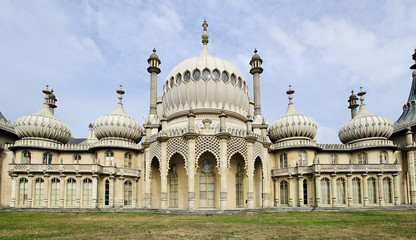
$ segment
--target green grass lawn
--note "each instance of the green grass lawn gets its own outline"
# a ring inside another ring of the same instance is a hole
[[[356,211],[334,212],[289,212],[225,215],[215,215],[211,216],[199,215],[178,215],[139,213],[43,213],[30,212],[0,212],[0,239],[37,239],[41,238],[64,239],[257,239],[296,239],[300,238],[317,239],[416,239],[416,210],[395,210],[393,211]]]

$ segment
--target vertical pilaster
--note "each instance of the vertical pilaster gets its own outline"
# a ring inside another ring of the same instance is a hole
[[[332,195],[332,207],[336,207],[337,205],[337,197],[336,180],[336,174],[331,174],[331,179]]]
[[[415,161],[414,157],[415,155],[415,151],[408,151],[407,154],[407,160],[408,170],[409,180],[410,198],[410,203],[412,204],[416,204],[416,188],[415,169]]]
[[[368,206],[369,205],[368,196],[368,182],[367,175],[365,172],[363,175],[362,173],[363,183],[363,194],[364,206]]]
[[[269,166],[269,157],[268,148],[269,144],[265,143],[263,146],[262,152],[263,164],[263,183],[262,204],[263,208],[267,208],[269,207],[270,195],[270,180],[269,173],[270,175]]]
[[[228,170],[227,157],[227,143],[228,135],[219,135],[220,141],[219,139],[220,149],[220,182],[221,186],[220,187],[220,209],[225,210],[223,209],[227,209],[227,196],[228,192],[227,185],[227,174]]]
[[[138,178],[134,178],[133,183],[132,198],[133,198],[132,201],[132,207],[138,207],[137,194],[138,190],[137,192],[138,182]]]
[[[93,176],[92,174],[93,179],[92,182],[93,186],[92,191],[92,206],[93,208],[97,208],[98,206],[98,175],[94,174]]]
[[[304,176],[300,175],[298,177],[298,201],[299,207],[303,207],[304,203],[303,190],[304,192],[303,187],[303,177]]]
[[[151,208],[151,167],[150,159],[149,154],[149,147],[146,147],[145,150],[145,207],[147,208]]]
[[[248,188],[247,195],[247,207],[249,208],[253,208],[254,206],[254,198],[253,200],[254,194],[254,168],[253,149],[253,141],[247,141],[247,162],[248,160],[247,167],[248,168],[247,175]]]
[[[274,181],[274,206],[278,207],[279,205],[280,190],[279,181],[278,183],[278,178],[275,178]]]
[[[60,176],[61,180],[60,185],[60,207],[63,208],[64,208],[65,204],[65,195],[66,179],[66,175],[62,174]]]
[[[397,173],[393,174],[393,178],[394,184],[393,183],[394,189],[394,203],[396,206],[400,205],[399,194],[399,175],[400,174]]]
[[[378,182],[379,198],[379,205],[382,206],[384,205],[384,199],[383,186],[382,181],[383,175],[384,174],[380,173],[376,175],[378,176]]]
[[[166,209],[167,207],[167,167],[168,169],[167,162],[167,143],[168,142],[164,141],[162,142],[161,143],[161,197],[160,195],[161,207],[162,209]]]
[[[49,177],[51,177],[47,174],[45,174],[44,177],[45,180],[44,185],[44,196],[43,207],[46,208],[49,206],[48,201],[49,203],[48,197],[49,199]]]
[[[289,200],[288,198],[288,203],[289,207],[294,207],[294,196],[293,196],[295,193],[294,181],[294,177],[293,176],[289,176],[288,179],[289,179],[288,194]]]
[[[79,208],[81,207],[81,188],[82,184],[81,183],[81,179],[82,175],[76,175],[76,180],[77,178],[76,183],[76,207]]]
[[[12,180],[11,191],[11,200],[10,207],[14,207],[16,206],[17,192],[16,194],[17,184],[17,176],[16,174],[12,174],[11,176]]]
[[[118,200],[118,206],[116,206],[120,208],[124,207],[124,179],[126,179],[122,176],[121,175],[118,179],[119,185],[118,183],[119,187],[118,198],[119,202]]]
[[[188,160],[187,164],[188,184],[188,210],[193,211],[195,210],[195,164],[196,158],[195,154],[196,140],[197,134],[193,133],[194,132],[190,132],[185,135],[186,140],[187,138],[188,150]],[[193,120],[191,124],[190,122],[190,130],[194,131],[193,130]]]
[[[315,184],[315,205],[316,207],[320,207],[321,201],[321,195],[320,180],[320,176],[319,174],[315,174],[314,176]]]
[[[351,207],[352,205],[352,199],[353,201],[352,196],[352,174],[347,174],[347,186],[348,202],[348,207]]]
[[[29,181],[28,179],[28,196],[27,207],[32,207],[32,202],[33,186],[33,174],[29,174],[28,177]]]
[[[114,184],[115,178],[113,175],[110,175],[109,178],[109,208],[114,208],[114,190],[115,182]]]

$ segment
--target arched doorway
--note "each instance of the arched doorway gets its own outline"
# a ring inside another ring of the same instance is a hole
[[[246,207],[246,202],[245,202],[247,194],[247,186],[248,188],[245,166],[245,161],[243,156],[239,153],[236,153],[230,157],[230,168],[228,172],[227,180],[228,198],[228,208],[242,208]]]
[[[185,161],[182,155],[176,153],[169,159],[169,169],[167,178],[168,184],[167,182],[168,188],[168,208],[179,208],[186,209],[188,206],[188,177],[186,173],[185,165]]]
[[[216,166],[216,159],[214,155],[209,152],[205,152],[199,157],[198,164],[198,168],[195,180],[196,184],[196,192],[198,192],[198,208],[219,208],[219,193],[220,185],[218,169]]]
[[[160,203],[161,183],[161,176],[159,168],[159,160],[155,157],[154,157],[151,162],[150,166],[151,168],[150,175],[151,181],[150,185],[151,191],[151,207],[154,208],[160,208]]]
[[[254,165],[254,174],[253,178],[254,194],[254,207],[261,207],[262,205],[263,176],[262,172],[263,170],[262,162],[260,158],[258,156],[255,160]]]

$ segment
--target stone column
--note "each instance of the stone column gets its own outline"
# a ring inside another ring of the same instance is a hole
[[[289,207],[294,207],[294,201],[293,196],[295,193],[294,181],[294,177],[293,176],[289,176],[288,179],[289,179],[288,188],[288,203]]]
[[[415,170],[415,162],[414,158],[415,154],[415,151],[408,151],[407,154],[407,160],[408,170],[409,180],[410,198],[410,203],[412,204],[416,204],[416,189]]]
[[[278,178],[275,178],[274,181],[274,189],[275,191],[274,196],[275,202],[274,200],[275,204],[274,204],[277,208],[280,204],[279,205],[280,201],[279,203],[280,192],[280,188],[278,180]]]
[[[110,175],[109,178],[109,208],[114,208],[114,180],[115,182],[114,178],[116,178],[112,175]]]
[[[381,173],[377,174],[378,178],[379,198],[379,205],[382,206],[384,205],[384,199],[383,188],[382,179],[383,175],[384,174]]]
[[[65,189],[66,183],[65,185],[66,179],[66,175],[62,174],[60,176],[61,180],[60,185],[60,207],[63,208],[64,208],[65,204]]]
[[[145,201],[145,208],[151,208],[151,161],[149,154],[149,145],[147,145],[147,147],[145,149],[145,176],[144,180],[145,188],[145,195],[144,193]]]
[[[337,191],[336,186],[337,188],[336,183],[336,174],[331,174],[331,179],[332,195],[332,207],[336,207],[337,205]]]
[[[195,210],[195,169],[196,155],[195,157],[196,140],[197,134],[192,132],[185,134],[185,138],[187,139],[188,149],[187,173],[188,175],[188,210],[193,211]],[[193,131],[193,126],[192,129]]]
[[[319,174],[315,174],[314,176],[315,180],[315,205],[316,207],[320,207],[321,201],[321,195],[320,180],[320,176]]]
[[[93,182],[92,197],[92,206],[93,208],[97,208],[98,206],[98,175],[94,174],[91,176],[93,177],[93,181],[92,184]]]
[[[160,72],[160,70],[159,66],[161,62],[156,54],[156,50],[154,48],[153,53],[149,58],[148,61],[149,65],[148,69],[147,69],[150,74],[150,110],[149,114],[156,115],[157,113],[156,105],[157,103],[157,76]]]
[[[393,183],[394,189],[394,203],[396,206],[400,205],[399,194],[399,174],[394,172],[393,177],[394,185]]]
[[[160,205],[162,209],[166,209],[167,207],[167,168],[168,170],[167,161],[167,141],[162,141],[164,142],[161,142],[161,186],[161,192],[160,201],[161,201]]]
[[[263,208],[267,208],[269,207],[270,193],[270,181],[269,173],[270,175],[269,166],[269,160],[268,155],[269,157],[268,148],[270,144],[264,142],[262,151],[263,161],[263,183],[262,204]]]
[[[304,201],[303,190],[304,192],[303,185],[303,175],[299,175],[298,178],[298,197],[299,207],[303,207],[304,205]]]
[[[17,175],[15,174],[11,174],[12,181],[11,190],[11,200],[10,207],[15,207],[16,205],[16,201],[17,195],[16,191],[17,187]]]
[[[137,188],[138,178],[134,178],[132,185],[133,184],[132,188],[133,186],[132,195],[133,196],[132,203],[132,207],[138,207],[137,194]]]
[[[351,207],[352,205],[353,200],[352,197],[352,174],[347,174],[347,186],[348,202],[348,207]]]
[[[220,185],[221,183],[220,190],[220,209],[224,210],[227,209],[227,197],[228,192],[227,185],[227,175],[228,171],[227,156],[227,140],[229,136],[227,135],[218,135],[219,139],[220,138],[219,142],[220,148]]]
[[[119,183],[119,194],[118,199],[119,199],[118,203],[118,207],[120,208],[124,207],[124,176],[120,176],[118,179]]]
[[[33,185],[33,174],[29,174],[28,177],[29,181],[28,179],[28,196],[27,207],[32,207],[32,201]]]
[[[49,175],[47,174],[44,175],[45,181],[44,198],[43,207],[46,208],[49,206],[49,199],[48,201],[49,197]]]
[[[363,194],[364,206],[368,206],[369,205],[368,196],[368,186],[367,175],[365,172],[363,175],[362,173],[363,181]]]
[[[254,194],[254,168],[253,149],[253,145],[254,141],[250,139],[247,139],[247,159],[248,163],[247,170],[247,180],[248,184],[247,199],[247,207],[249,208],[253,208],[254,206],[254,198],[253,200]]]
[[[82,184],[81,183],[81,179],[82,175],[76,175],[76,180],[77,178],[76,183],[76,207],[79,208],[81,207],[81,188]]]

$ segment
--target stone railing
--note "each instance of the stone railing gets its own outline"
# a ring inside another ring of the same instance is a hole
[[[128,168],[121,168],[113,166],[102,166],[98,164],[13,164],[9,164],[8,171],[10,175],[16,173],[46,173],[51,174],[55,173],[64,174],[79,174],[83,173],[90,174],[116,175],[123,176],[140,177],[140,170],[136,169]]]
[[[286,176],[308,174],[331,173],[382,173],[387,172],[392,173],[401,171],[401,164],[315,164],[310,166],[294,167],[290,168],[274,169],[272,171],[272,177]]]
[[[275,143],[270,146],[270,149],[275,149],[291,147],[304,146],[318,147],[318,145],[315,140],[303,139],[299,139],[293,138],[295,139],[289,139],[284,141],[278,142]]]

